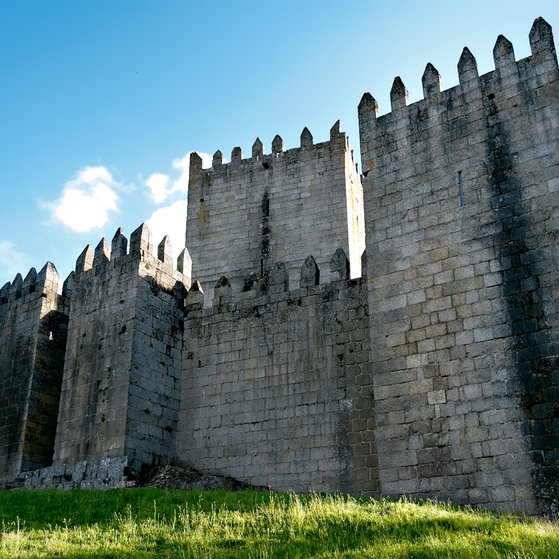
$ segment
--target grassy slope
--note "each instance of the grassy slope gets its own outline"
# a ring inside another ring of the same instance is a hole
[[[559,523],[544,522],[426,503],[360,500],[338,496],[314,496],[274,495],[246,491],[235,493],[217,492],[188,492],[148,489],[56,492],[0,491],[0,520],[2,527],[0,558],[195,558],[358,558],[365,557],[392,558],[531,558],[559,558]]]

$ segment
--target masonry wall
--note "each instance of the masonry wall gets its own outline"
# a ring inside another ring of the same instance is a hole
[[[221,152],[216,152],[211,169],[203,169],[200,157],[194,153],[191,157],[186,240],[193,262],[193,277],[201,281],[211,298],[212,287],[223,273],[227,273],[230,282],[239,291],[246,277],[252,275],[264,279],[275,261],[286,261],[291,283],[298,281],[299,269],[308,255],[312,253],[326,280],[329,276],[328,262],[333,253],[340,245],[351,260],[351,277],[361,276],[361,257],[364,247],[362,188],[346,135],[339,130],[339,122],[333,126],[329,142],[313,144],[313,137],[306,128],[301,135],[301,147],[284,151],[282,139],[278,136],[272,142],[272,154],[266,155],[259,139],[254,143],[251,159],[243,159],[240,147],[233,150],[230,163],[224,164]]]
[[[438,72],[428,64],[423,77],[424,99],[408,106],[406,89],[398,77],[391,92],[392,112],[379,117],[374,99],[366,93],[359,108],[367,228],[369,300],[380,485],[382,494],[448,498],[458,502],[527,511],[558,512],[557,439],[557,310],[558,261],[556,247],[558,216],[559,95],[557,63],[549,25],[537,19],[530,34],[532,56],[515,63],[512,45],[500,36],[494,50],[496,70],[480,77],[472,54],[465,48],[458,66],[460,85],[441,92]]]
[[[190,285],[190,270],[179,264],[179,270],[175,269],[170,245],[161,244],[156,259],[143,258],[139,270],[140,279],[136,290],[136,311],[133,335],[131,378],[129,390],[126,455],[129,459],[129,466],[141,475],[150,475],[155,467],[174,461],[180,399],[180,383],[182,371],[182,350],[184,330],[184,319],[183,304],[187,289]],[[151,254],[151,247],[146,250]]]
[[[55,450],[55,465],[127,456],[129,469],[136,476],[147,468],[170,460],[173,456],[178,407],[182,333],[182,303],[188,280],[182,273],[173,269],[168,242],[163,241],[155,258],[149,230],[143,225],[131,235],[129,253],[127,249],[128,242],[120,230],[114,236],[111,249],[103,238],[93,253],[89,246],[78,259],[75,273],[69,282],[71,293],[68,346],[66,352],[61,404]]]
[[[5,284],[0,293],[0,477],[17,474],[21,471],[34,469],[50,465],[52,460],[66,337],[67,318],[61,296],[57,295],[58,275],[53,265],[49,263],[38,273],[32,268],[24,280],[18,273],[13,283]]]
[[[313,259],[307,259],[302,272],[301,287],[288,290],[286,267],[282,264],[274,265],[266,292],[256,284],[246,293],[235,292],[224,277],[216,287],[213,307],[202,309],[203,297],[194,285],[187,298],[182,393],[178,445],[178,460],[204,470],[216,470],[244,481],[276,490],[313,491],[351,490],[371,494],[377,490],[377,460],[373,437],[374,408],[371,391],[371,371],[365,286],[363,280],[340,280],[318,286],[318,271]]]

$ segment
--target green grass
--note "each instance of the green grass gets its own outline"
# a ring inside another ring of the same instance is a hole
[[[406,501],[362,500],[339,496],[312,496],[279,495],[246,491],[233,493],[223,491],[187,492],[147,489],[100,491],[0,491],[0,521],[2,528],[0,543],[0,558],[241,558],[346,558],[426,558],[559,558],[559,523],[541,521],[442,505]]]

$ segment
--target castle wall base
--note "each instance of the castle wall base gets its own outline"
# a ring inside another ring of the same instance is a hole
[[[3,484],[16,484],[26,489],[61,489],[65,490],[74,489],[112,489],[134,487],[137,482],[128,478],[128,457],[118,457],[87,461],[82,461],[71,464],[60,464],[28,472],[24,472],[15,478]],[[0,480],[0,488],[2,485],[2,480]]]

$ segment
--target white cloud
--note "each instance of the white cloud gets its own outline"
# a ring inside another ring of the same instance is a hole
[[[150,188],[152,201],[158,204],[162,202],[167,198],[170,189],[169,185],[171,181],[170,177],[162,173],[154,173],[145,181],[146,185]]]
[[[118,196],[114,189],[120,186],[113,178],[111,174],[105,167],[99,166],[95,167],[87,167],[77,173],[76,178],[67,182],[59,199],[51,203],[45,204],[50,210],[54,219],[62,223],[74,231],[79,232],[86,232],[96,228],[100,228],[106,224],[111,212],[116,212],[118,208]]]
[[[0,275],[0,287],[2,287],[5,283],[14,279],[17,273],[21,273],[24,275],[31,267],[31,258],[16,249],[16,246],[13,242],[5,240],[0,240],[0,270],[2,271]]]
[[[154,203],[159,204],[165,201],[172,195],[176,193],[186,194],[188,190],[189,170],[190,157],[191,151],[184,156],[176,159],[172,161],[172,167],[180,173],[176,180],[172,180],[169,175],[162,173],[152,173],[145,182],[150,190],[151,198]],[[204,168],[209,168],[212,164],[212,156],[201,152],[197,152],[202,159],[202,164]]]
[[[86,167],[81,171],[77,175],[76,181],[85,183],[90,184],[98,180],[100,181],[113,182],[113,179],[110,173],[105,167],[101,166],[95,167]]]
[[[157,209],[146,222],[152,234],[153,243],[156,247],[167,234],[171,241],[173,252],[173,256],[176,258],[184,248],[185,244],[185,238],[186,216],[187,204],[186,200],[180,200],[170,205]]]

